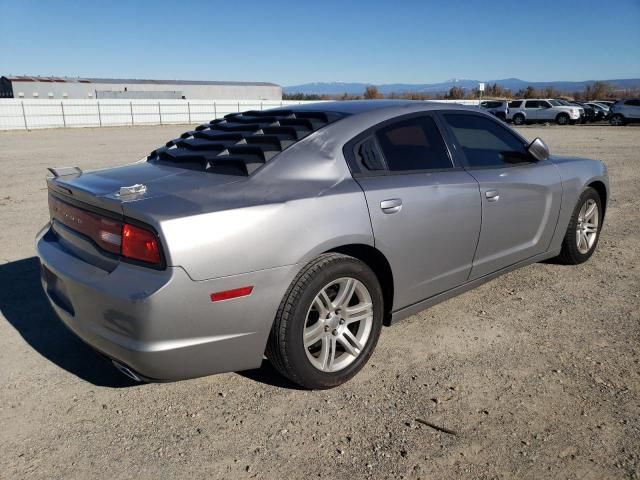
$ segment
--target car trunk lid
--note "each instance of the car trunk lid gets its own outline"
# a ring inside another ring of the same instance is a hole
[[[190,170],[146,162],[142,162],[121,167],[87,172],[76,169],[52,170],[55,176],[47,178],[50,195],[49,203],[53,229],[58,235],[59,240],[69,252],[97,266],[105,265],[99,257],[112,258],[118,254],[105,240],[117,234],[110,220],[122,225],[131,218],[143,223],[158,235],[161,243],[160,218],[145,209],[136,208],[135,204],[145,204],[144,200],[154,200],[163,205],[162,216],[185,214],[186,208],[197,209],[194,204],[185,199],[194,191],[215,189],[247,178],[231,175],[222,175]]]

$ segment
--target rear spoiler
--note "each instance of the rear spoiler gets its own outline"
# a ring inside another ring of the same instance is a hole
[[[58,167],[56,168],[52,167],[46,168],[54,175],[52,176],[57,177],[75,175],[80,175],[84,172],[78,167]]]

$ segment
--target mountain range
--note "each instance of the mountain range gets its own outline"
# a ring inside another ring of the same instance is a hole
[[[425,84],[412,84],[400,83],[376,85],[379,91],[384,94],[409,92],[426,93],[435,95],[445,93],[455,86],[470,89],[476,88],[482,80],[460,79],[451,79],[444,82]],[[352,82],[315,82],[311,83],[283,87],[283,91],[288,94],[300,93],[304,94],[331,95],[339,95],[345,93],[353,95],[363,93],[366,87],[372,84]],[[514,78],[504,79],[483,81],[488,85],[497,84],[514,92],[529,86],[539,89],[540,88],[552,87],[564,92],[582,91],[589,84],[595,80],[579,81],[557,81],[535,82]],[[621,90],[627,89],[640,88],[640,79],[618,79],[602,80]]]

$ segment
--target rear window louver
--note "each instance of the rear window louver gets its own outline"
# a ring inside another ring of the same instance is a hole
[[[339,113],[307,111],[278,110],[274,111],[249,111],[227,115],[223,118],[200,125],[193,130],[184,133],[178,138],[167,142],[165,146],[154,151],[148,156],[148,161],[168,164],[184,168],[215,173],[248,176],[285,149],[310,134],[344,116]]]

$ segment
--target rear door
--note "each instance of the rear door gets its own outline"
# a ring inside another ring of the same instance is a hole
[[[394,311],[464,283],[469,275],[480,229],[481,209],[478,182],[460,166],[454,163],[433,115],[422,113],[400,117],[383,123],[361,134],[345,146],[345,153],[356,179],[363,189],[367,200],[376,246],[390,262],[394,278]]]
[[[562,193],[561,178],[556,166],[549,160],[535,163],[526,151],[527,142],[501,123],[485,115],[470,112],[450,111],[441,114],[451,136],[455,153],[470,174],[479,182],[482,205],[482,227],[470,279],[478,278],[547,251],[554,233],[559,212]]]
[[[527,120],[538,120],[540,112],[540,106],[539,101],[535,100],[527,100],[524,104],[524,110]]]

